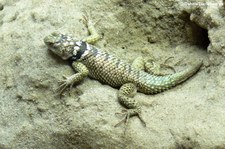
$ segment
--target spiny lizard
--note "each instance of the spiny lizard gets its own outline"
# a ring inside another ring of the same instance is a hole
[[[135,63],[131,65],[119,59],[114,56],[107,53],[90,44],[94,43],[101,38],[96,31],[92,23],[89,19],[85,18],[84,20],[88,29],[90,33],[90,36],[84,39],[79,41],[75,40],[71,37],[60,33],[54,33],[44,38],[44,42],[52,52],[59,56],[64,60],[69,60],[72,62],[72,66],[77,73],[69,77],[65,77],[58,89],[60,94],[68,87],[72,87],[74,83],[78,83],[86,77],[88,76],[95,79],[107,84],[113,87],[119,88],[118,96],[119,102],[123,105],[129,109],[121,113],[125,115],[125,117],[120,123],[124,121],[127,122],[130,116],[137,115],[141,121],[145,124],[145,123],[141,116],[141,107],[139,103],[133,98],[137,91],[147,94],[153,94],[161,92],[171,88],[182,82],[186,80],[197,72],[203,63],[201,62],[190,68],[186,70],[172,74],[163,76],[159,76],[150,74],[144,71],[137,68],[137,66],[144,68],[139,64]]]

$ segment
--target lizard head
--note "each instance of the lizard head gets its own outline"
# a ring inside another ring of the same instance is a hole
[[[45,43],[51,51],[55,54],[59,56],[64,60],[66,60],[72,57],[77,55],[77,53],[80,49],[79,44],[80,46],[79,42],[75,42],[72,37],[58,33],[54,32],[53,33],[45,37],[44,40]]]

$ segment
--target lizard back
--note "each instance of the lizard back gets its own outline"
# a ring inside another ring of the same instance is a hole
[[[82,55],[80,61],[88,68],[90,77],[100,81],[101,82],[109,85],[113,87],[119,87],[126,83],[132,83],[136,84],[137,88],[137,90],[143,93],[148,94],[152,94],[161,92],[170,88],[184,81],[190,77],[198,71],[202,64],[203,63],[199,63],[193,67],[190,68],[180,72],[174,74],[163,76],[158,76],[152,75],[141,70],[139,70],[133,67],[129,64],[119,59],[114,56],[107,53],[93,46],[86,43],[86,50]]]

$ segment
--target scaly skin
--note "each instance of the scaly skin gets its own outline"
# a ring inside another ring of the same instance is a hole
[[[100,37],[95,30],[90,20],[85,19],[85,22],[91,34],[89,37],[80,41],[75,41],[72,37],[68,36],[58,33],[53,33],[43,39],[45,43],[51,51],[61,57],[62,59],[71,61],[73,67],[77,73],[63,80],[58,90],[61,94],[64,89],[69,86],[72,87],[74,83],[80,82],[82,80],[87,76],[88,76],[113,87],[120,88],[118,95],[118,98],[121,104],[122,104],[129,109],[121,114],[125,114],[125,117],[121,122],[127,122],[130,116],[137,115],[144,124],[145,124],[141,116],[141,108],[138,102],[133,98],[137,91],[147,94],[153,94],[161,92],[171,88],[182,82],[186,80],[198,71],[202,64],[202,62],[197,64],[189,69],[176,73],[170,75],[160,76],[152,75],[142,70],[144,64],[138,63],[137,62],[131,65],[95,47],[88,43],[93,43],[97,41]]]

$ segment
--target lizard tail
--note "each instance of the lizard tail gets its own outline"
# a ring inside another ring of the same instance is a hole
[[[174,74],[163,76],[158,76],[148,75],[150,74],[144,76],[139,80],[141,80],[139,85],[138,86],[139,90],[144,93],[148,94],[152,94],[159,93],[166,90],[171,88],[183,82],[192,76],[199,70],[202,65],[202,61],[200,62],[194,66],[182,71],[178,72]]]
[[[199,70],[203,63],[201,62],[203,61],[200,62],[194,66],[182,71],[176,73],[168,76],[169,80],[171,81],[171,85],[175,86],[176,85],[181,83],[186,80],[192,76]]]

